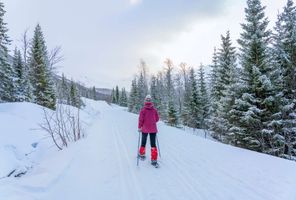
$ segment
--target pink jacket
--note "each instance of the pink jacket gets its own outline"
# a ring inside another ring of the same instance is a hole
[[[159,120],[159,116],[156,108],[154,108],[153,103],[149,102],[145,102],[144,107],[141,109],[139,119],[138,128],[142,130],[143,133],[156,133],[158,132],[156,124]]]

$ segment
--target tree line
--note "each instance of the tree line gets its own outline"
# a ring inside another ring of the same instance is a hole
[[[245,9],[245,22],[241,23],[242,31],[238,40],[238,49],[233,45],[229,31],[222,35],[220,47],[214,50],[212,62],[208,67],[212,70],[206,74],[203,63],[196,69],[183,62],[177,66],[168,58],[164,63],[164,69],[155,75],[148,77],[146,63],[141,61],[139,74],[132,80],[131,89],[128,100],[128,110],[137,114],[142,106],[146,94],[150,93],[162,119],[172,126],[186,126],[194,128],[209,129],[213,137],[222,142],[240,147],[265,153],[284,158],[296,160],[296,49],[296,9],[292,0],[288,0],[282,12],[278,14],[276,23],[273,30],[268,29],[269,20],[265,15],[265,9],[260,0],[247,0],[247,5]]]

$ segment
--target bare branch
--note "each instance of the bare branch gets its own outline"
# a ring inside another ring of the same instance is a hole
[[[62,53],[62,49],[61,46],[56,46],[55,48],[50,51],[49,56],[49,66],[51,71],[54,71],[59,67],[56,65],[64,60],[64,56],[60,53]]]

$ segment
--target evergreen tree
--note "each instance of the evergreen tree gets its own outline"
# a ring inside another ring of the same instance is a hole
[[[219,90],[217,84],[218,68],[218,59],[217,52],[216,48],[214,48],[214,52],[213,54],[211,68],[210,79],[211,95],[212,102],[214,101],[218,101],[216,100],[219,99]]]
[[[209,97],[207,91],[206,83],[205,79],[205,75],[204,66],[201,64],[200,66],[198,75],[199,75],[198,83],[200,96],[200,102],[201,124],[201,128],[205,128],[205,121],[209,116],[209,108],[210,106],[209,101]]]
[[[184,83],[182,79],[182,74],[180,73],[179,72],[176,76],[174,81],[176,86],[176,100],[177,110],[178,116],[182,116],[183,105],[184,89]]]
[[[276,33],[274,36],[274,46],[273,57],[275,62],[274,66],[276,70],[274,77],[279,77],[274,81],[277,85],[277,98],[281,100],[279,103],[279,116],[281,117],[273,121],[272,125],[276,133],[272,139],[270,140],[273,141],[271,154],[291,159],[296,156],[296,107],[296,33],[296,9],[292,0],[288,0],[283,12],[278,16],[278,20],[275,27]]]
[[[47,50],[43,34],[40,25],[38,24],[35,29],[34,34],[31,45],[30,56],[30,62],[29,62],[31,74],[31,82],[34,87],[33,90],[34,98],[34,102],[40,105],[53,109],[55,109],[56,103],[56,98],[54,89],[54,85],[52,81],[52,74],[49,68],[49,63]]]
[[[191,102],[192,90],[192,80],[193,82],[192,76],[190,79],[185,68],[181,71],[183,71],[184,87],[184,88],[183,107],[181,117],[182,115],[182,123],[186,126],[190,126],[190,122],[191,114],[190,116],[191,110],[190,112],[191,107],[190,106]],[[192,73],[191,71],[190,73]]]
[[[176,126],[178,125],[178,121],[177,112],[175,108],[174,103],[171,101],[169,101],[168,106],[168,116],[167,123],[171,126]]]
[[[122,88],[121,92],[120,97],[119,105],[125,107],[127,107],[128,102],[127,101],[127,96],[125,88]]]
[[[9,47],[11,41],[10,40],[7,34],[8,30],[7,25],[4,21],[5,10],[4,9],[4,5],[1,1],[0,4],[0,102],[10,102],[15,101],[15,93],[14,78],[15,72],[14,72],[12,67],[9,63],[8,58],[8,45]]]
[[[269,73],[271,70],[269,61],[270,59],[268,47],[271,32],[267,29],[268,21],[265,17],[264,11],[265,7],[261,6],[260,0],[247,0],[247,8],[245,9],[246,17],[246,23],[242,24],[243,32],[239,41],[241,54],[240,55],[240,59],[243,70],[242,77],[243,85],[240,86],[241,93],[240,98],[236,99],[233,109],[230,111],[232,123],[230,130],[230,135],[235,135],[234,139],[236,144],[243,147],[263,152],[267,152],[270,145],[268,139],[274,132],[269,128],[269,124],[272,120],[272,116],[274,112],[274,101],[273,86],[271,82]]]
[[[137,79],[135,78],[132,82],[130,96],[129,94],[128,105],[128,109],[130,112],[137,113],[140,111],[141,105],[139,103],[139,97],[138,92]]]
[[[213,136],[221,141],[224,141],[224,137],[230,128],[228,115],[230,110],[232,109],[233,103],[233,99],[235,95],[236,88],[232,88],[235,83],[236,85],[238,73],[237,75],[235,49],[232,44],[229,31],[227,31],[226,36],[221,35],[221,40],[222,42],[221,47],[218,51],[216,60],[215,75],[215,88],[213,94],[215,102],[214,101],[215,108],[212,112],[210,123],[210,127],[214,134]]]
[[[190,93],[190,100],[188,105],[186,104],[184,104],[185,109],[188,111],[188,118],[189,118],[187,123],[189,127],[196,128],[200,128],[201,124],[201,118],[202,118],[200,110],[201,110],[201,101],[199,92],[197,84],[195,72],[193,68],[191,68],[189,74]]]
[[[217,109],[218,105],[217,105],[220,98],[221,98],[222,94],[221,87],[219,84],[218,80],[219,72],[218,57],[216,47],[214,50],[212,61],[211,70],[210,79],[211,93],[212,111],[218,110]]]
[[[78,92],[77,88],[73,80],[71,80],[70,89],[70,105],[74,106],[75,107],[80,108],[81,106],[81,102]]]
[[[120,95],[119,88],[120,87],[116,86],[115,91],[115,103],[118,104],[119,104]]]
[[[219,75],[218,57],[216,48],[214,48],[214,52],[213,54],[211,67],[210,80],[210,100],[211,98],[210,104],[211,102],[210,111],[210,118],[207,122],[212,132],[212,136],[216,139],[222,139],[222,134],[220,130],[219,129],[220,125],[219,116],[217,116],[218,110],[219,101],[221,97],[220,87],[217,80]],[[220,137],[217,136],[219,135]]]
[[[26,93],[25,95],[26,87],[26,83],[25,70],[20,51],[15,48],[13,60],[12,65],[12,67],[15,73],[14,77],[15,85],[15,101],[19,102],[28,101],[28,98],[26,98]]]
[[[115,104],[116,104],[117,100],[116,102],[116,95],[114,87],[112,90],[111,97],[111,102]]]
[[[96,88],[97,87],[93,86],[92,91],[92,99],[97,100],[97,95]]]

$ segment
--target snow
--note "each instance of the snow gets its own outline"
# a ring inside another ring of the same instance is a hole
[[[82,118],[88,122],[87,137],[62,151],[56,151],[43,149],[43,155],[36,159],[28,173],[20,178],[8,178],[0,179],[0,199],[19,200],[45,200],[60,199],[79,200],[83,199],[90,200],[94,199],[123,200],[175,200],[232,200],[296,200],[296,163],[294,162],[226,145],[191,134],[186,134],[187,130],[183,130],[166,126],[161,121],[158,125],[159,129],[158,137],[161,151],[160,168],[156,169],[151,166],[148,159],[140,162],[138,168],[136,164],[137,142],[138,141],[137,124],[138,115],[128,113],[125,108],[109,105],[104,102],[84,99],[86,106],[83,111]],[[6,141],[0,143],[1,149],[12,148],[5,145],[9,144],[15,146],[19,152],[27,152],[35,149],[30,145],[43,137],[33,133],[31,129],[38,126],[41,112],[39,107],[29,104],[0,104],[0,126],[1,136],[5,135]],[[28,112],[18,112],[19,107]],[[149,159],[150,152],[148,143],[147,150]],[[1,134],[4,129],[8,134]],[[23,133],[27,137],[19,137]],[[22,124],[14,127],[16,123]]]

